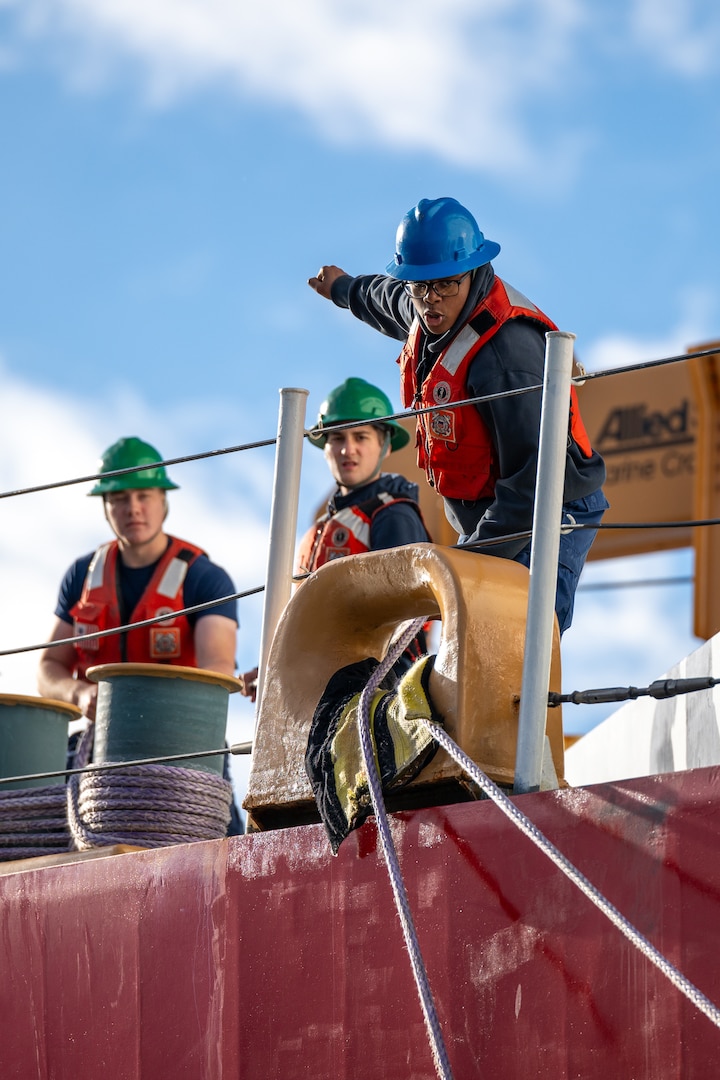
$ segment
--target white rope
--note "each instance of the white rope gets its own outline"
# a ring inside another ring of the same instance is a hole
[[[507,816],[584,894],[670,981],[699,1010],[707,1016],[716,1027],[720,1027],[720,1010],[706,997],[653,946],[547,838],[457,745],[442,728],[428,719],[421,719],[436,740],[456,761]]]
[[[358,705],[358,723],[361,746],[382,850],[387,866],[395,900],[409,954],[427,1029],[436,1071],[441,1080],[452,1080],[452,1075],[427,975],[419,946],[410,908],[390,830],[375,760],[374,749],[370,734],[370,704],[376,689],[394,663],[417,634],[426,620],[422,617],[410,623],[407,630],[395,639],[388,652],[364,689]]]

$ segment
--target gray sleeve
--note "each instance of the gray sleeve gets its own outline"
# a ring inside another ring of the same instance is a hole
[[[355,278],[345,274],[333,283],[331,291],[332,301],[339,307],[348,308],[356,318],[389,337],[402,341],[406,338],[414,317],[412,302],[406,293],[401,282],[384,275],[362,275]]]

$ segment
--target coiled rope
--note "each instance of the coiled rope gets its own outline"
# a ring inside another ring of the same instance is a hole
[[[66,852],[70,849],[71,841],[67,818],[65,784],[0,792],[0,861],[11,861]]]
[[[225,837],[230,818],[233,785],[219,775],[198,770],[166,765],[140,765],[128,770],[71,775],[67,785],[66,810],[72,842],[77,851],[106,845],[126,844],[149,848]],[[74,764],[82,767],[88,763],[92,749],[94,729],[91,725],[81,737]]]
[[[444,1080],[452,1076],[403,880],[389,826],[370,735],[370,703],[382,680],[407,644],[417,633],[425,618],[421,618],[414,621],[391,646],[386,656],[371,677],[361,696],[358,708],[359,734],[378,833],[413,970],[429,1036],[437,1074]],[[559,850],[450,737],[445,730],[427,718],[420,718],[438,743],[498,807],[573,883],[650,962],[654,964],[683,995],[716,1026],[720,1029],[720,1009],[656,949]]]

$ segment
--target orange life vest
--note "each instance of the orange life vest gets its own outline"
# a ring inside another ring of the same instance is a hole
[[[164,663],[193,667],[197,666],[191,626],[184,615],[150,626],[77,644],[75,648],[77,654],[76,673],[82,678],[90,666],[115,662]],[[116,576],[119,543],[115,540],[104,545],[96,551],[89,565],[80,599],[71,610],[76,636],[122,626]],[[169,536],[170,544],[159,561],[141,598],[127,622],[136,623],[184,608],[183,585],[188,568],[203,551],[190,543]]]
[[[463,328],[439,356],[421,387],[416,386],[421,330],[420,319],[415,319],[398,361],[401,367],[401,391],[404,406],[422,409],[468,398],[467,377],[470,364],[479,351],[509,319],[520,317],[533,320],[545,330],[557,330],[556,325],[530,301],[511,286],[496,277],[488,294],[476,307]],[[476,407],[462,407],[424,413],[417,417],[417,458],[429,481],[444,497],[472,501],[493,496],[499,473],[491,434]],[[569,434],[586,458],[592,457],[592,448],[580,416],[576,391],[571,387]]]
[[[344,508],[333,514],[328,514],[318,520],[305,534],[299,546],[295,573],[300,574],[315,570],[330,560],[370,551],[370,535],[373,518],[383,508],[394,503],[407,502],[420,512],[418,505],[410,499],[398,498],[386,492],[380,492],[374,497],[356,505]]]

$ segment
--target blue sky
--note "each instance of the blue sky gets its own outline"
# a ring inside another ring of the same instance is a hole
[[[91,472],[102,449],[122,434],[138,434],[172,457],[274,436],[280,386],[302,386],[309,390],[308,425],[327,390],[353,373],[382,385],[398,405],[395,346],[312,294],[305,281],[325,261],[357,273],[381,270],[392,254],[396,223],[419,198],[452,195],[472,209],[486,235],[503,246],[495,268],[577,337],[577,354],[590,370],[666,355],[720,337],[720,263],[717,256],[720,119],[720,10],[709,0],[509,0],[505,3],[354,0],[268,0],[259,6],[221,0],[0,0],[0,261],[1,489],[7,490]],[[60,578],[70,560],[107,536],[98,506],[79,487],[3,501],[0,571],[5,607],[2,648],[45,640]],[[656,592],[586,593],[564,644],[564,688],[647,683],[693,649],[689,587]],[[263,450],[176,468],[170,528],[204,545],[243,589],[263,581],[273,453]],[[689,552],[593,565],[587,580],[693,572]],[[300,527],[328,486],[323,457],[305,448]],[[260,601],[243,601],[238,649],[240,669],[251,666],[257,653]],[[34,693],[34,657],[0,660],[0,687],[5,692]],[[252,709],[242,701],[232,705],[238,738],[252,729]],[[579,730],[600,715],[566,710],[566,728]]]

